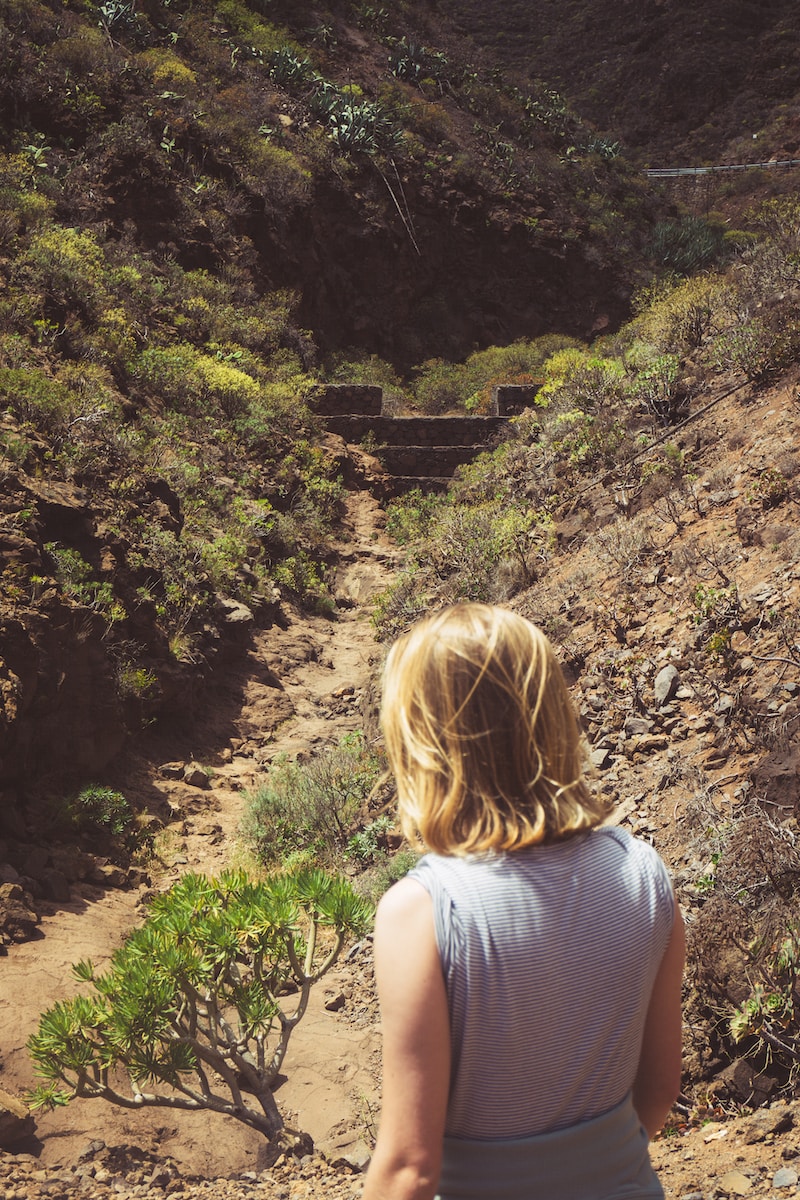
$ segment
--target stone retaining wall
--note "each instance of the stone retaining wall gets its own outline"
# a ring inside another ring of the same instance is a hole
[[[359,443],[370,434],[379,445],[432,446],[485,446],[499,439],[507,423],[506,418],[490,417],[378,417],[355,415],[329,417],[326,422],[328,428],[351,443]]]
[[[501,417],[517,415],[525,409],[534,405],[536,396],[540,388],[540,383],[523,385],[497,385],[492,390],[492,399],[494,412]]]
[[[381,386],[345,384],[347,385],[328,385],[312,402],[312,406],[320,415],[329,416],[352,414],[358,414],[379,416],[382,411],[383,392]]]
[[[456,467],[473,460],[478,452],[487,447],[481,446],[444,446],[428,447],[415,445],[407,446],[384,446],[378,451],[381,463],[391,475],[427,478],[431,477],[450,478]]]

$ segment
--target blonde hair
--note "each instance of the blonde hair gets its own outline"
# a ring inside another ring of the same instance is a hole
[[[444,854],[461,855],[489,850],[504,851],[560,840],[601,823],[608,806],[591,794],[582,775],[583,753],[578,722],[553,648],[541,630],[514,612],[485,604],[467,603],[453,606],[419,622],[393,645],[385,665],[381,719],[389,762],[396,783],[401,827],[408,838],[420,837],[429,849]]]

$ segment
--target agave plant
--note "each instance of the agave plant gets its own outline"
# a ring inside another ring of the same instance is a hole
[[[242,872],[226,872],[217,880],[191,873],[153,903],[147,920],[115,954],[107,971],[99,975],[87,960],[72,967],[77,978],[93,987],[93,994],[59,1002],[46,1012],[28,1044],[38,1074],[47,1081],[30,1096],[34,1107],[67,1103],[74,1097],[99,1098],[130,1109],[155,1106],[223,1112],[274,1139],[284,1126],[271,1089],[285,1057],[292,1032],[305,1013],[311,987],[335,964],[347,936],[363,933],[371,918],[371,906],[354,892],[346,880],[316,869],[254,882]],[[286,1011],[286,992],[291,996],[292,1012]]]
[[[278,83],[285,86],[294,86],[307,83],[314,77],[316,73],[310,59],[303,55],[298,54],[288,46],[282,46],[272,54],[269,66],[269,72],[272,78]]]
[[[371,155],[383,150],[387,151],[396,148],[403,134],[395,128],[390,118],[379,104],[371,102],[355,103],[344,99],[341,104],[332,111],[329,120],[330,135],[340,149],[349,152],[359,152]]]

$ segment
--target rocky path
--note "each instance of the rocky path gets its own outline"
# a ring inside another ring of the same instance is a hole
[[[214,686],[190,738],[158,742],[124,762],[117,785],[132,799],[147,796],[149,809],[165,813],[151,872],[153,886],[166,887],[188,868],[214,873],[240,857],[236,836],[245,804],[244,795],[276,754],[305,754],[364,724],[377,651],[370,621],[370,598],[389,583],[396,555],[381,533],[382,512],[369,494],[350,494],[334,590],[339,608],[338,619],[289,614],[286,626],[256,632],[246,653]],[[79,1101],[38,1118],[36,1135],[26,1147],[34,1157],[5,1156],[5,1196],[70,1194],[72,1186],[104,1193],[106,1176],[131,1194],[149,1194],[154,1186],[178,1193],[177,1179],[234,1177],[263,1168],[263,1139],[236,1122],[215,1116],[154,1110],[131,1114],[99,1102]],[[291,1196],[320,1193],[295,1188],[302,1176],[331,1175],[324,1194],[346,1196],[353,1171],[368,1155],[379,1044],[375,1006],[371,1001],[369,947],[364,945],[322,982],[292,1040],[278,1097],[283,1110],[310,1133],[329,1161],[276,1165],[270,1175],[277,1188],[269,1195],[290,1195],[279,1184],[282,1172],[293,1181]],[[13,946],[0,971],[0,1056],[5,1090],[20,1094],[35,1081],[24,1045],[44,1007],[78,989],[69,966],[85,956],[101,966],[141,914],[150,887],[134,891],[106,890],[80,883],[67,904],[44,905],[40,939]],[[198,764],[201,787],[184,779],[186,762]],[[338,1177],[344,1191],[333,1189]]]

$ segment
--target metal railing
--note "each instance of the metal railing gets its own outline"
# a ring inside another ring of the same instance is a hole
[[[757,169],[791,168],[800,165],[800,159],[789,159],[787,160],[771,160],[753,163],[733,165],[720,165],[699,167],[651,168],[644,171],[649,178],[675,178],[685,176],[696,176],[714,173],[742,171]]]

